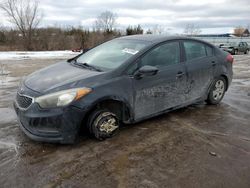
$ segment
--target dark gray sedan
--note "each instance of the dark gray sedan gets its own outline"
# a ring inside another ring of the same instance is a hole
[[[20,122],[20,127],[28,137],[38,141],[69,143],[74,143],[81,129],[85,128],[99,140],[103,140],[114,135],[122,124],[134,123],[200,101],[205,101],[209,104],[217,104],[221,101],[231,82],[233,57],[229,54],[206,42],[189,38],[156,36],[152,35],[137,35],[118,38],[102,44],[66,62],[61,62],[35,72],[22,81],[18,90],[14,106]]]
[[[247,42],[235,42],[231,43],[220,45],[220,48],[224,49],[223,50],[228,52],[232,54],[232,55],[236,55],[240,53],[249,54],[249,46]]]

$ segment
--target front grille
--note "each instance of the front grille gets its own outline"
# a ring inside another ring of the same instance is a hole
[[[26,109],[32,104],[33,100],[32,98],[27,96],[21,95],[18,93],[17,92],[16,98],[16,102],[19,108]]]

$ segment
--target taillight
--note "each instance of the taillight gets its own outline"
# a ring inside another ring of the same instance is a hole
[[[234,57],[230,54],[228,54],[226,58],[226,61],[232,63],[234,62]]]

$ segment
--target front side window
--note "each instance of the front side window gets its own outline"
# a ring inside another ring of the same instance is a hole
[[[141,59],[141,66],[149,65],[158,67],[167,66],[179,63],[180,61],[180,53],[179,42],[170,42],[159,46],[155,48],[149,52],[144,56]]]
[[[184,45],[186,56],[186,60],[188,61],[198,58],[205,57],[206,55],[206,50],[204,44],[203,44],[199,42],[190,41],[186,41],[185,40]]]
[[[91,66],[95,67],[104,71],[112,70],[118,67],[131,57],[136,54],[149,44],[145,41],[136,40],[116,39],[102,44],[88,51],[77,58],[77,63],[87,64]]]

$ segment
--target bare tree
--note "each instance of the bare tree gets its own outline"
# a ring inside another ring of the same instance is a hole
[[[131,27],[133,26],[128,26],[126,29],[126,35],[130,35],[143,34],[143,30],[141,26],[138,24],[137,26]]]
[[[247,23],[246,29],[250,30],[250,22],[248,25]]]
[[[199,35],[201,32],[201,30],[199,26],[194,24],[187,24],[184,31],[184,34],[188,36],[192,36]]]
[[[95,21],[95,25],[98,31],[99,30],[100,30],[106,33],[111,33],[113,30],[116,23],[117,17],[118,16],[114,13],[109,11],[104,11],[106,12],[103,12],[99,15]]]
[[[42,15],[39,10],[39,4],[37,0],[32,1],[30,0],[6,0],[5,2],[0,5],[0,7],[6,14],[9,17],[9,21],[15,25],[21,33],[21,35],[24,41],[24,46],[26,50],[32,50],[32,38],[34,34],[34,30],[36,29],[42,18]]]
[[[244,32],[246,29],[244,27],[240,26],[239,26],[235,28],[234,31],[234,35],[240,37],[242,37]]]
[[[5,42],[6,40],[5,31],[4,27],[0,24],[0,44]]]
[[[153,34],[153,33],[149,28],[146,32],[146,34]]]
[[[152,30],[154,31],[151,31],[155,34],[162,34],[164,31],[164,27],[160,25],[156,24],[157,25],[154,25]]]

